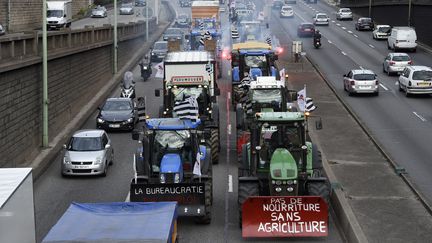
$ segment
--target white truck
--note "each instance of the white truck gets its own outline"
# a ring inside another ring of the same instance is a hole
[[[71,26],[72,20],[72,1],[70,0],[66,0],[62,1],[47,1],[47,29],[51,30],[53,29],[68,28]]]

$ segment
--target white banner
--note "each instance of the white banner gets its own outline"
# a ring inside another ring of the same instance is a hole
[[[155,67],[157,71],[155,75],[156,78],[163,78],[164,76],[164,64],[165,63],[162,62],[158,63]]]
[[[306,108],[306,101],[305,103],[306,95],[306,87],[305,85],[304,89],[301,90],[297,92],[297,101],[300,111],[304,112]]]
[[[198,152],[196,156],[196,161],[194,165],[193,172],[194,175],[202,176],[201,175],[200,161],[201,157],[200,152]]]

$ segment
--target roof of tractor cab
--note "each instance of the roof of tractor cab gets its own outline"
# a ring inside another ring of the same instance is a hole
[[[195,62],[199,63],[211,61],[214,61],[214,57],[212,53],[207,51],[179,51],[175,52],[169,52],[165,58],[163,63],[186,63],[184,62],[191,63]]]
[[[153,118],[155,119],[150,119],[146,120],[146,126],[148,129],[157,130],[178,130],[191,129],[195,129],[201,124],[201,120],[196,120],[198,121],[194,122],[188,119],[170,118]]]
[[[270,122],[275,121],[273,122],[284,121],[304,121],[305,117],[303,112],[263,112],[259,113],[256,113],[256,117],[258,121],[266,121]]]
[[[270,50],[272,49],[270,45],[266,43],[262,42],[254,41],[250,41],[246,42],[233,44],[232,50],[247,49],[263,49]]]

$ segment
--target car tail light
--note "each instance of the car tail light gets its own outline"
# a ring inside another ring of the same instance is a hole
[[[393,61],[391,61],[390,60],[389,65],[394,65],[396,63]]]
[[[396,40],[395,43],[399,43],[399,40]]]
[[[413,63],[411,60],[407,63],[410,65],[414,64]]]
[[[375,82],[376,85],[379,85],[379,83],[377,79]]]
[[[350,85],[354,86],[355,85],[355,81],[351,80],[350,83]]]
[[[410,80],[408,83],[408,86],[412,86],[412,84]]]

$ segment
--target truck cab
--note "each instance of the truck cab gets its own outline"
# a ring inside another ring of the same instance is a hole
[[[50,29],[54,29],[67,28],[71,26],[72,18],[72,2],[71,0],[68,0],[64,1],[47,1],[47,28]]]

